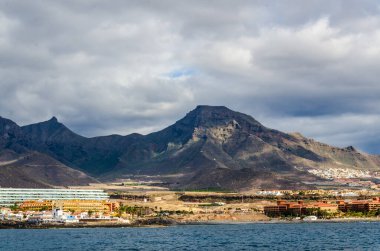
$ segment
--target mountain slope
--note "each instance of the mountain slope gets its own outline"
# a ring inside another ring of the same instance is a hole
[[[22,154],[18,154],[10,150],[0,151],[0,183],[1,187],[19,187],[42,188],[47,188],[59,186],[70,186],[85,185],[98,182],[84,173],[73,169],[64,165],[63,164],[48,156],[37,152],[30,152]]]
[[[24,135],[21,129],[17,124],[10,120],[2,117],[0,117],[0,150],[3,149],[11,149],[14,151],[20,153],[25,152],[29,149],[27,147],[29,140],[26,135]]]
[[[311,188],[304,182],[316,182],[324,180],[307,171],[312,168],[351,168],[379,170],[378,157],[364,154],[354,151],[332,147],[305,138],[298,134],[287,134],[266,127],[247,115],[232,111],[225,107],[199,106],[173,125],[161,131],[147,135],[143,140],[130,146],[120,158],[120,163],[106,177],[119,177],[125,174],[161,175],[161,179],[167,175],[166,181],[170,182],[174,187],[185,188],[195,188],[216,187],[232,189],[267,188]]]
[[[43,153],[61,162],[65,165],[83,171],[96,177],[108,180],[136,175],[140,177],[144,175],[165,181],[173,188],[207,188],[211,187],[224,189],[243,190],[254,188],[313,188],[312,183],[325,181],[324,177],[316,174],[315,170],[334,169],[364,170],[370,172],[380,171],[380,157],[358,152],[353,147],[341,148],[334,147],[308,139],[299,134],[289,134],[267,128],[250,116],[234,111],[222,106],[198,106],[183,118],[172,125],[160,131],[146,135],[133,134],[126,136],[113,135],[93,138],[86,138],[76,134],[53,118],[47,121],[18,128],[18,126],[4,119],[0,126],[7,135],[6,140],[0,141],[1,147],[21,154],[23,150]]]
[[[84,173],[66,166],[48,155],[32,150],[37,141],[31,133],[25,133],[17,124],[10,120],[0,117],[0,187],[49,187],[75,185],[86,185],[91,183],[99,182]],[[47,131],[46,128],[41,128],[40,133],[45,135]]]
[[[47,121],[21,127],[22,132],[29,137],[29,148],[41,152],[45,153],[51,156],[65,164],[84,171],[90,174],[95,175],[103,173],[105,168],[107,171],[118,163],[119,157],[124,149],[132,142],[142,135],[134,134],[127,136],[113,135],[101,137],[87,138],[79,135],[73,132],[53,117]]]

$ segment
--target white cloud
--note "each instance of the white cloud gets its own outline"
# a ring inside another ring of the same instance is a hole
[[[0,114],[22,124],[44,120],[54,115],[78,132],[87,135],[140,132],[145,133],[159,129],[177,120],[198,104],[225,105],[252,115],[270,127],[291,131],[292,126],[306,135],[337,145],[355,145],[373,152],[378,152],[373,139],[380,131],[375,125],[380,111],[379,100],[378,70],[380,65],[380,27],[379,4],[375,1],[312,1],[269,1],[264,3],[257,1],[200,1],[182,2],[168,1],[112,1],[66,1],[25,3],[20,1],[0,2]],[[352,123],[352,128],[338,124],[340,120]]]

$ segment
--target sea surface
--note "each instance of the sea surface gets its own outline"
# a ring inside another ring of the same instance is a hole
[[[149,228],[104,228],[80,229],[0,230],[0,250],[78,250],[82,251],[93,250],[196,250],[320,250],[380,250],[380,222],[357,222],[353,223],[309,223],[289,224],[285,223],[267,224],[258,223],[254,224],[195,225]]]

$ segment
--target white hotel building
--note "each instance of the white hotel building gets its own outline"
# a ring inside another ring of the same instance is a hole
[[[109,200],[109,195],[102,190],[89,190],[81,189],[83,190],[75,189],[38,189],[16,188],[0,188],[0,206],[11,206],[17,203],[29,200]]]

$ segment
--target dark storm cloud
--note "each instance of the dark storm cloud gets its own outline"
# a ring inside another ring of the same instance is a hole
[[[77,132],[89,136],[116,133],[125,134],[133,132],[147,133],[159,129],[174,122],[198,104],[225,105],[233,109],[251,114],[267,126],[286,131],[297,131],[328,143],[340,146],[353,145],[367,151],[379,153],[380,91],[378,72],[380,65],[380,9],[378,1],[155,1],[95,1],[0,1],[0,114],[22,124],[44,120],[54,115]]]

